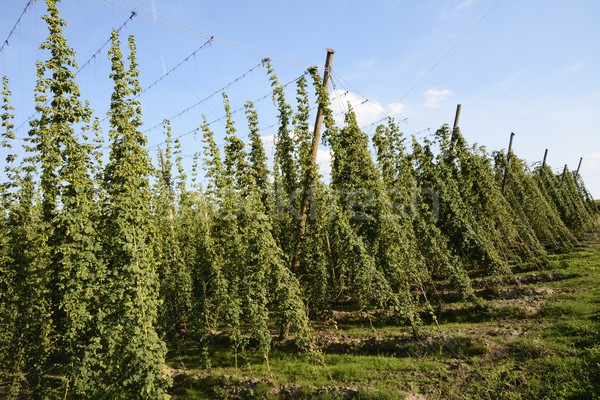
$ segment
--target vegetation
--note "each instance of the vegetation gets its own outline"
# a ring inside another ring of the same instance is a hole
[[[548,255],[546,267],[542,270],[531,264],[520,264],[512,266],[513,278],[498,281],[492,278],[480,278],[473,281],[474,290],[483,300],[478,306],[447,295],[446,307],[437,313],[440,331],[435,324],[427,323],[421,329],[418,341],[392,317],[378,313],[367,314],[356,311],[335,311],[336,323],[315,323],[314,335],[318,338],[327,364],[335,383],[331,382],[318,366],[306,362],[300,354],[290,350],[287,342],[275,345],[270,356],[271,375],[259,357],[249,357],[241,368],[234,369],[229,348],[224,341],[213,350],[213,364],[210,371],[199,368],[197,350],[193,347],[172,354],[169,363],[175,373],[173,393],[176,398],[203,399],[223,398],[246,399],[290,398],[295,399],[395,399],[405,397],[411,399],[469,399],[473,398],[494,399],[544,398],[553,399],[598,399],[599,355],[600,344],[599,329],[600,237],[597,231],[585,236],[572,253]],[[423,311],[423,319],[427,321],[427,313]]]
[[[49,37],[41,46],[49,59],[37,62],[36,115],[22,150],[16,151],[9,78],[3,77],[1,146],[8,150],[0,192],[0,396],[8,398],[105,398],[128,399],[205,398],[382,399],[424,395],[434,398],[596,398],[600,396],[599,271],[598,204],[592,199],[580,177],[567,171],[557,175],[547,166],[532,168],[510,151],[489,153],[483,148],[469,145],[459,130],[443,125],[432,137],[409,143],[392,119],[379,126],[372,138],[362,131],[350,107],[340,128],[333,119],[327,91],[313,66],[297,81],[296,100],[291,104],[268,59],[263,60],[279,116],[273,165],[270,169],[259,131],[259,116],[251,102],[246,103],[247,127],[235,126],[227,94],[223,93],[225,143],[221,150],[205,117],[200,125],[203,147],[197,154],[190,178],[182,166],[181,144],[173,138],[169,121],[164,121],[166,145],[153,166],[143,133],[135,39],[128,37],[129,55],[124,61],[118,32],[112,32],[110,126],[106,139],[75,81],[75,52],[67,44],[56,0],[46,0]],[[324,114],[323,140],[333,152],[330,182],[320,176],[311,156],[309,77],[313,84],[315,104]],[[205,189],[201,185],[200,160],[204,164]],[[238,132],[248,129],[248,145]],[[106,141],[110,152],[101,154]]]

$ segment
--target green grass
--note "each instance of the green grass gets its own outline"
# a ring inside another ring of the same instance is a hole
[[[504,281],[495,292],[503,299],[491,296],[476,306],[465,303],[448,304],[438,311],[439,330],[432,321],[421,328],[419,340],[413,339],[408,328],[387,318],[375,319],[368,322],[351,316],[338,323],[338,329],[318,327],[316,334],[322,338],[325,366],[311,362],[288,346],[276,344],[270,356],[271,372],[260,357],[250,351],[240,358],[239,368],[235,369],[231,352],[223,345],[212,353],[212,369],[205,371],[198,368],[199,359],[194,348],[170,357],[170,366],[179,372],[172,392],[175,399],[354,399],[359,400],[400,399],[409,394],[416,399],[419,394],[431,399],[600,399],[600,240],[596,238],[568,253],[549,256],[547,267],[540,271],[518,266],[516,274],[524,282],[518,289]],[[326,367],[334,381],[329,380]]]

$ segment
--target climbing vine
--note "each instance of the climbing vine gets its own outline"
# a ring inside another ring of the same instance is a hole
[[[512,152],[492,151],[469,143],[458,128],[444,126],[421,140],[405,135],[393,118],[377,126],[372,135],[361,128],[350,104],[339,127],[334,118],[329,95],[316,66],[295,79],[295,96],[290,95],[267,58],[263,60],[278,122],[264,134],[256,104],[248,101],[241,107],[223,91],[224,126],[220,127],[198,118],[200,147],[185,155],[179,134],[167,119],[163,122],[165,138],[153,162],[142,127],[139,75],[134,37],[128,37],[128,57],[123,56],[119,34],[113,30],[108,54],[112,84],[107,130],[82,97],[76,79],[76,53],[66,42],[56,0],[46,0],[48,35],[41,47],[48,59],[36,62],[35,112],[26,141],[16,142],[8,77],[2,79],[0,148],[6,153],[0,189],[0,393],[9,398],[116,398],[167,399],[172,381],[166,357],[198,356],[200,367],[208,371],[226,355],[239,371],[253,357],[259,357],[270,374],[273,350],[292,344],[330,376],[313,327],[336,323],[338,314],[352,312],[362,316],[385,315],[418,337],[422,323],[435,322],[449,295],[480,306],[484,301],[473,281],[476,276],[494,277],[495,283],[512,279],[511,266],[523,261],[544,269],[550,253],[570,248],[597,222],[597,207],[578,173],[553,171],[548,165],[532,167]],[[331,156],[331,174],[325,177],[313,158],[318,144]],[[317,144],[311,124],[317,108],[323,117],[323,140]],[[246,119],[241,125],[231,109],[244,110]],[[273,141],[273,158],[264,148]]]

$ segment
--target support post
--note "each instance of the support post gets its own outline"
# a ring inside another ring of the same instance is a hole
[[[574,177],[576,179],[578,177],[580,169],[582,163],[583,157],[580,157],[579,163],[576,171]]]
[[[311,152],[313,166],[316,166],[316,161],[318,149],[318,145],[320,140],[321,135],[321,131],[324,118],[324,111],[321,106],[319,106],[317,112],[314,129],[314,133]],[[329,48],[326,49],[327,52],[324,70],[323,81],[323,86],[328,92],[329,88],[329,84],[331,73],[331,68],[333,60],[334,50]]]
[[[460,118],[461,110],[461,104],[457,104],[456,112],[453,127],[453,132],[457,130],[458,128]]]
[[[321,131],[324,118],[324,109],[319,105],[317,112],[314,128],[311,152],[311,163],[312,167],[307,173],[304,187],[302,192],[302,196],[300,218],[298,232],[298,238],[292,262],[292,272],[298,272],[300,264],[300,258],[305,239],[307,219],[308,217],[309,191],[312,185],[316,168],[316,162],[318,151],[318,147],[321,136]],[[327,52],[324,70],[323,81],[323,86],[328,92],[331,73],[334,51],[333,49],[327,48]]]
[[[159,148],[160,157],[161,161],[161,169],[163,172],[164,173],[166,169],[166,161],[165,154],[163,150]]]
[[[546,164],[547,157],[548,153],[548,149],[545,149],[542,165],[542,168],[545,168]]]
[[[515,135],[512,131],[511,133],[509,143],[509,145],[507,155],[507,164],[505,168],[502,185],[502,193],[504,193],[508,174],[508,165],[509,167],[512,151],[512,149],[513,139]]]
[[[167,171],[166,170],[167,167],[165,154],[163,150],[159,148],[161,167],[161,169],[163,173],[163,176],[165,176]],[[173,216],[173,211],[170,207],[169,210],[169,220],[173,221],[174,217]],[[172,225],[171,228],[172,230]]]
[[[568,168],[568,166],[569,165],[565,164],[562,175],[561,181],[564,181],[565,179]]]

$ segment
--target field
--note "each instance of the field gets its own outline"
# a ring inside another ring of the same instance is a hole
[[[262,359],[247,357],[237,370],[232,364],[233,357],[224,345],[222,354],[214,354],[212,370],[198,370],[193,349],[169,354],[169,362],[174,378],[173,398],[186,399],[232,398],[237,399],[336,399],[341,398],[364,399],[448,399],[514,399],[523,398],[576,399],[599,398],[600,391],[600,234],[596,232],[587,235],[585,240],[571,253],[550,255],[547,267],[542,271],[527,265],[513,266],[514,280],[474,279],[474,286],[484,301],[475,306],[446,299],[445,305],[436,311],[439,327],[432,321],[421,329],[419,339],[415,340],[407,327],[399,326],[384,316],[338,311],[333,314],[330,324],[316,327],[315,335],[324,350],[326,364],[333,379],[332,383],[323,367],[310,364],[287,343],[276,343],[270,358],[271,376]]]
[[[135,36],[124,38],[114,29],[107,43],[113,87],[105,131],[76,83],[75,51],[66,44],[56,0],[46,0],[48,37],[41,47],[49,58],[37,63],[36,112],[29,119],[28,137],[17,136],[10,78],[3,76],[0,145],[5,153],[0,191],[0,397],[11,399],[241,399],[598,398],[600,394],[600,312],[600,226],[598,208],[578,171],[556,170],[544,162],[531,164],[509,149],[490,151],[467,140],[459,126],[460,103],[452,127],[447,124],[421,138],[403,133],[398,122],[389,117],[366,131],[350,106],[341,125],[335,120],[328,89],[331,71],[309,66],[301,77],[283,85],[268,57],[255,66],[266,70],[277,118],[271,135],[263,136],[257,109],[251,100],[235,110],[225,87],[219,91],[223,104],[222,130],[211,127],[204,115],[199,129],[183,134],[163,120],[164,141],[155,158],[144,126]],[[317,159],[320,144],[327,148],[332,161],[330,173],[321,175]],[[192,150],[180,138],[192,133],[200,137]],[[274,138],[270,158],[265,146],[267,136]],[[241,124],[233,116],[244,110]]]

